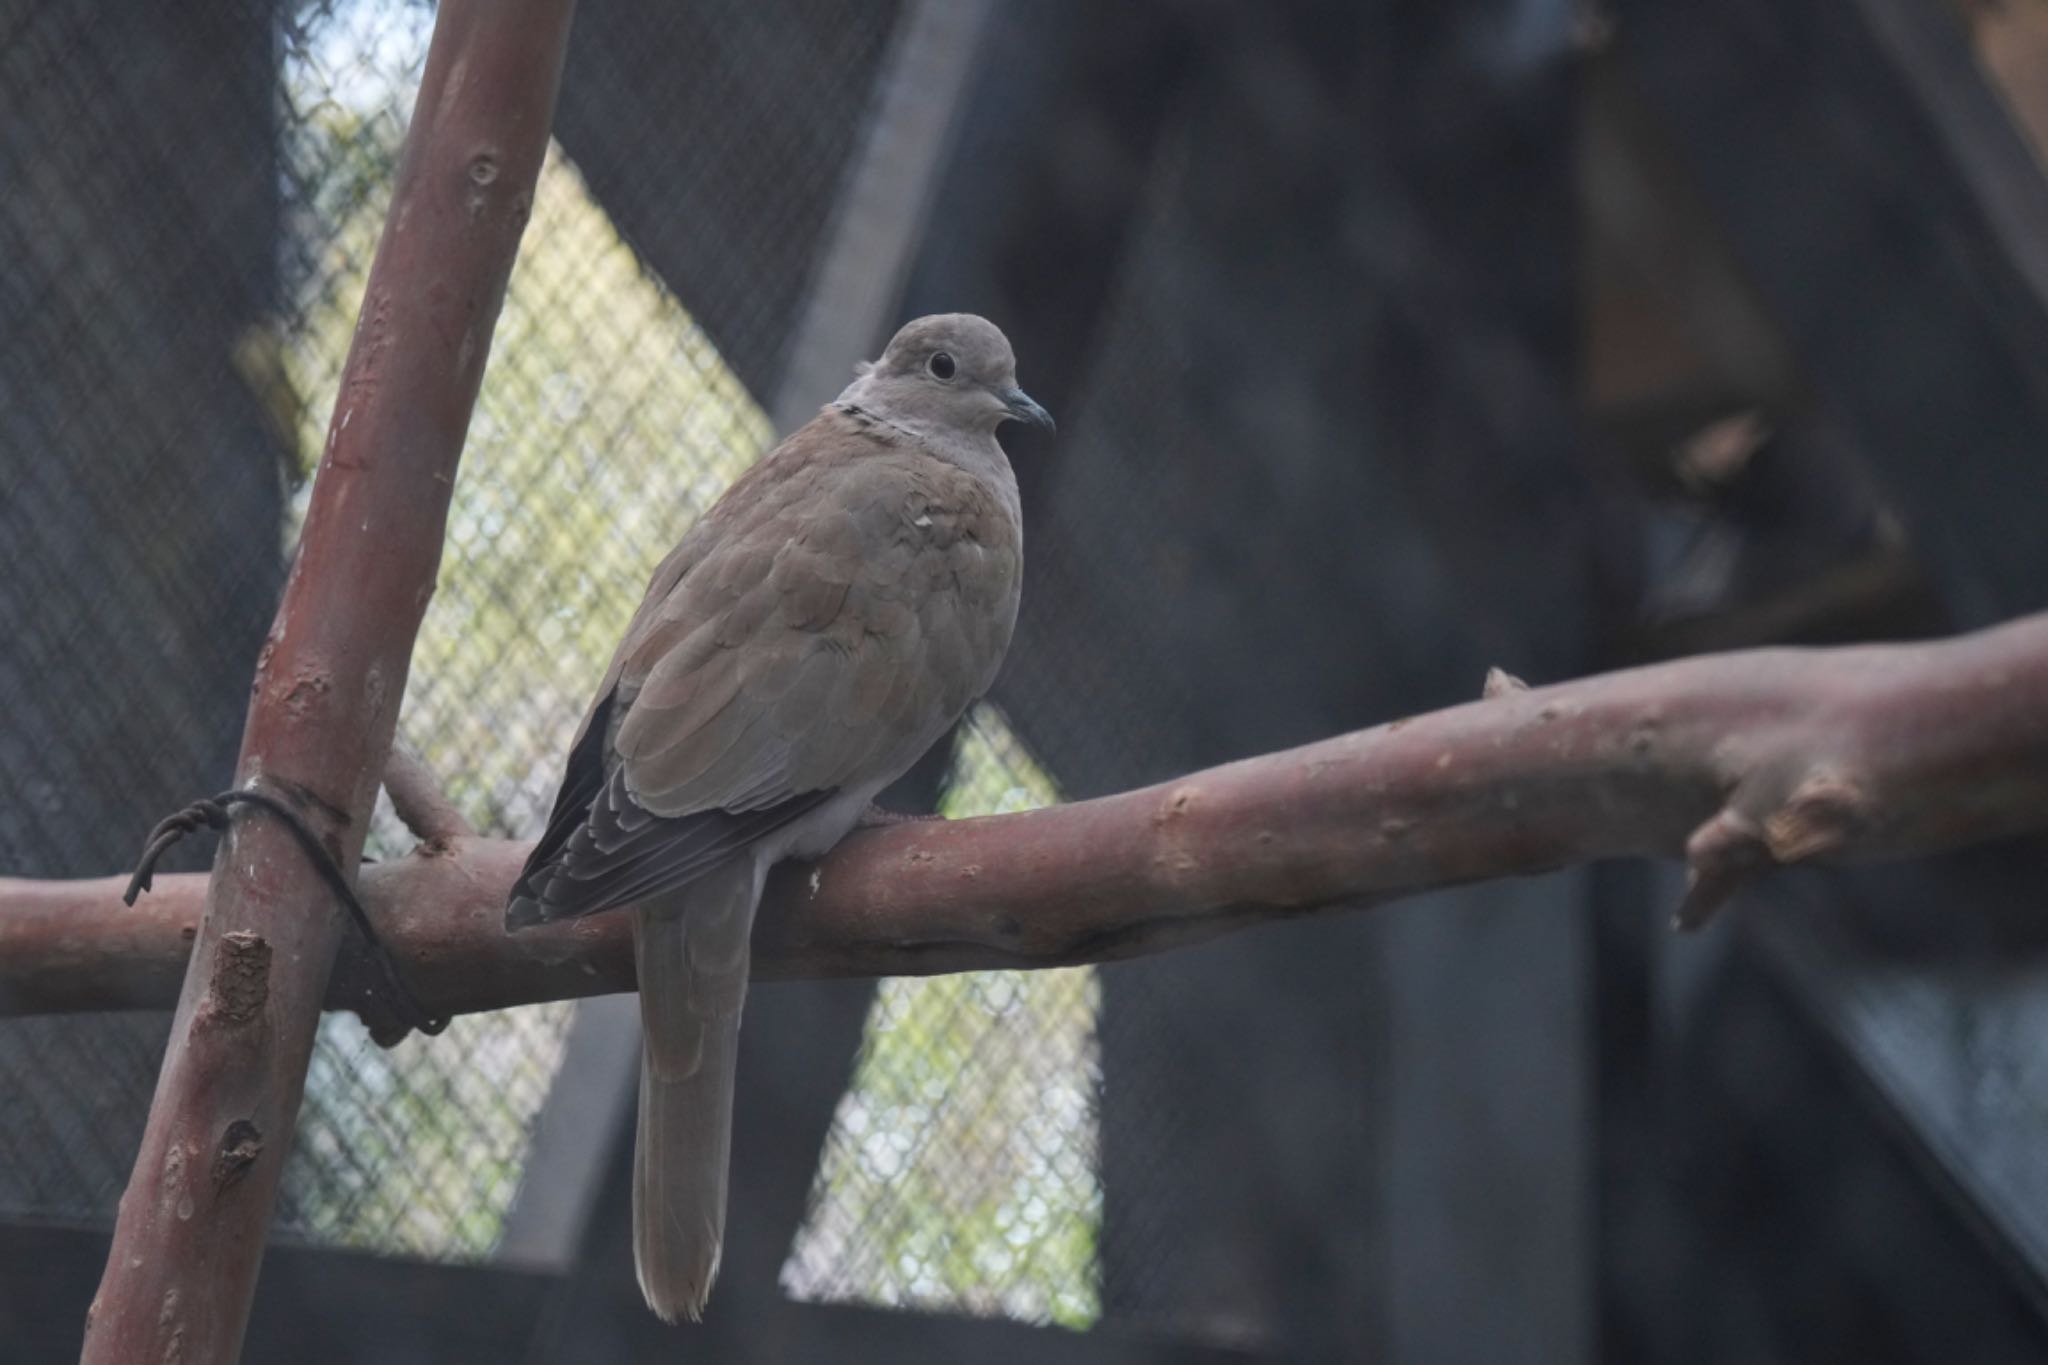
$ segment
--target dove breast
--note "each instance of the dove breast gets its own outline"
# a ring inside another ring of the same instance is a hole
[[[626,649],[618,684],[625,708],[612,743],[635,801],[658,816],[756,808],[802,793],[894,780],[992,683],[1015,624],[1022,548],[1017,519],[983,480],[904,441],[882,442],[861,431],[858,457],[831,459],[825,440],[789,444],[761,472],[772,484],[745,501],[745,519],[727,527],[707,518],[707,545]]]

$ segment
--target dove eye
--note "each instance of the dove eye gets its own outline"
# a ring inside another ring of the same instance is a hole
[[[928,361],[928,370],[936,378],[942,381],[950,380],[956,373],[956,364],[954,358],[948,353],[941,351],[933,354]]]

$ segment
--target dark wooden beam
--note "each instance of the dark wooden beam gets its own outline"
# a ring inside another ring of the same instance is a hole
[[[241,1356],[249,1362],[292,1362],[296,1365],[435,1365],[439,1362],[521,1361],[556,1279],[500,1267],[438,1264],[278,1242],[266,1256],[258,1299],[250,1318]],[[108,1253],[109,1239],[106,1229],[30,1224],[0,1225],[0,1357],[13,1365],[53,1365],[78,1359],[77,1329]]]
[[[1949,12],[1921,0],[1619,0],[1616,39],[1637,94],[1668,126],[1735,249],[1825,403],[1841,415],[1928,559],[1948,609],[1966,625],[2048,605],[2048,536],[2041,535],[2040,510],[2048,500],[2048,280],[2048,182]]]

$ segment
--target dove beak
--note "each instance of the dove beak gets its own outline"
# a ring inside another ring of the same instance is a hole
[[[1049,431],[1057,431],[1054,417],[1020,388],[1011,388],[999,395],[1009,415],[1016,420],[1044,428]]]

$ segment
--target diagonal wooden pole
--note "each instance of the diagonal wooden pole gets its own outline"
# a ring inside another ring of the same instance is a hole
[[[295,566],[257,668],[236,780],[291,799],[343,868],[355,868],[404,690],[413,643],[436,576],[453,478],[550,130],[574,0],[442,0],[384,231],[366,290]],[[238,1357],[274,1201],[344,920],[313,864],[272,815],[244,812],[222,840],[139,1156],[119,1211],[107,1268],[87,1321],[82,1360],[103,1365],[153,1361],[224,1365]]]

